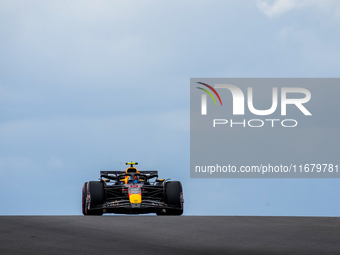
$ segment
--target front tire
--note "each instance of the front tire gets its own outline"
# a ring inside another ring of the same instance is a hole
[[[102,206],[104,202],[104,187],[103,182],[89,181],[86,186],[87,188],[87,192],[89,193],[90,197],[90,208],[92,208],[96,206]],[[103,215],[103,209],[88,209],[88,205],[86,205],[85,208],[85,215]]]
[[[85,182],[82,189],[82,211],[83,215],[86,215],[86,211],[85,209],[87,205],[86,205],[87,189],[87,182]]]
[[[172,182],[167,182],[165,185],[165,201],[167,205],[174,206],[174,208],[168,209],[166,209],[166,215],[182,215],[183,213],[183,191],[181,183],[178,181],[170,181]]]

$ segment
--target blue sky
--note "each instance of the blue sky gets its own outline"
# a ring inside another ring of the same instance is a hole
[[[181,180],[184,186],[185,215],[280,215],[339,216],[340,206],[336,195],[340,192],[338,179],[189,179],[189,82],[191,77],[339,77],[340,51],[340,2],[335,0],[214,1],[0,1],[0,192],[2,196],[0,215],[23,215],[80,214],[81,187],[84,182],[98,179],[100,170],[118,170],[126,168],[124,163],[131,160],[139,161],[140,169],[158,169],[161,176]]]

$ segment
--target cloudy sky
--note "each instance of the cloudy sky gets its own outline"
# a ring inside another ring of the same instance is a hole
[[[340,2],[336,0],[214,1],[193,0],[183,1],[29,1],[2,0],[0,4],[0,191],[1,196],[0,215],[28,215],[81,214],[81,187],[84,182],[98,179],[100,170],[120,170],[125,168],[124,163],[131,160],[138,161],[141,169],[158,169],[161,176],[183,181],[186,215],[281,215],[340,216],[339,194],[340,190],[339,179],[189,179],[189,83],[191,77],[339,77],[340,55]]]

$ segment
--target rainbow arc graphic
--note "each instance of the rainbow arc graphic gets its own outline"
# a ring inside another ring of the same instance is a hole
[[[222,102],[220,97],[216,90],[211,86],[207,84],[201,82],[197,82],[197,83],[205,86],[211,90],[217,97],[218,98],[221,105],[222,107]],[[213,95],[209,90],[199,87],[196,88],[204,91],[213,99],[213,100],[215,104],[216,106],[217,104],[217,103]]]

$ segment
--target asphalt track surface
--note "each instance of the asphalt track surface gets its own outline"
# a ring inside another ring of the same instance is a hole
[[[129,255],[145,254],[149,255],[156,254],[306,254],[340,254],[340,218],[302,217],[248,217],[218,216],[102,216],[0,216],[0,254],[122,254]]]

